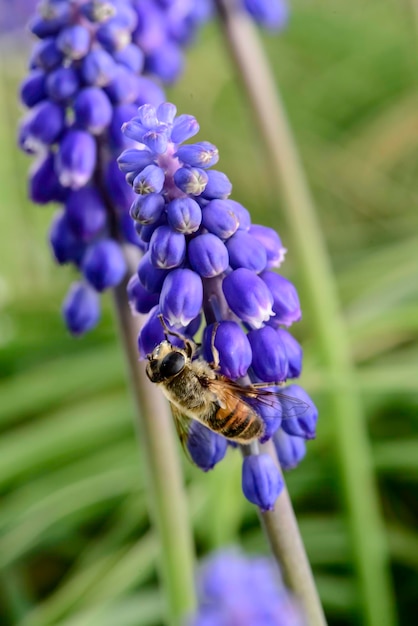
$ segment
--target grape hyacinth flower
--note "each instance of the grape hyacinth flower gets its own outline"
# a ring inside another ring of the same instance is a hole
[[[100,318],[100,307],[97,298],[88,295],[92,289],[99,293],[120,283],[126,272],[126,265],[121,246],[127,244],[144,247],[128,217],[134,194],[127,186],[115,160],[120,151],[135,143],[120,133],[121,125],[134,115],[138,106],[146,102],[158,104],[165,100],[161,82],[172,82],[182,69],[182,48],[193,39],[194,32],[208,14],[200,0],[169,2],[130,0],[42,0],[30,24],[30,30],[38,39],[31,56],[28,75],[21,85],[21,100],[30,109],[19,126],[19,144],[22,149],[36,158],[29,176],[29,194],[34,203],[45,204],[52,202],[60,205],[53,222],[49,237],[54,257],[59,264],[73,264],[81,274],[83,280],[71,287],[63,305],[63,314],[67,326],[74,335],[80,335],[94,327]],[[169,72],[165,59],[173,59]],[[158,47],[159,60],[156,50],[151,48],[151,41]],[[83,307],[82,314],[77,309],[81,302]]]
[[[188,626],[306,626],[304,615],[297,601],[284,585],[277,567],[269,559],[262,557],[248,557],[237,550],[230,549],[211,555],[202,565],[198,574],[198,608],[195,615],[187,622]]]
[[[148,314],[138,337],[139,356],[143,359],[164,339],[164,330],[159,320],[161,314],[170,329],[192,339],[200,326],[202,312],[205,319],[201,354],[207,362],[214,362],[212,339],[215,322],[214,346],[219,356],[219,373],[235,380],[247,377],[253,382],[271,384],[276,389],[286,381],[299,376],[302,364],[302,348],[286,329],[301,317],[299,300],[293,284],[275,271],[283,262],[285,250],[278,235],[273,229],[253,224],[247,208],[229,198],[233,187],[224,173],[214,168],[219,158],[217,147],[208,142],[185,143],[199,132],[198,121],[191,115],[177,115],[176,107],[171,102],[158,105],[146,104],[138,108],[137,114],[122,126],[125,136],[138,144],[126,149],[118,159],[119,166],[136,195],[130,210],[144,253],[128,289],[132,310]],[[299,386],[293,385],[269,404],[261,404],[256,408],[265,422],[264,441],[282,431],[293,437],[307,439],[314,438],[317,412],[310,398]],[[278,470],[270,456],[252,454],[245,458],[243,466],[243,491],[247,498],[263,510],[271,510],[284,484]],[[205,427],[193,424],[188,445],[193,460],[206,472],[222,459],[226,449],[221,436],[208,429],[199,447],[199,431]]]

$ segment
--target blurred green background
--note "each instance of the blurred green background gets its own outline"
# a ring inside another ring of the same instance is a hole
[[[157,546],[143,495],[143,468],[134,437],[133,415],[109,300],[98,329],[81,340],[69,338],[60,319],[60,304],[73,273],[67,268],[55,267],[45,243],[52,207],[34,207],[25,199],[28,158],[15,149],[15,129],[21,111],[15,94],[25,63],[10,39],[1,43],[0,124],[0,431],[0,573],[1,579],[0,624],[24,626],[156,626],[162,623],[156,569]],[[389,543],[400,624],[415,625],[418,606],[417,482],[418,478],[418,184],[418,31],[410,4],[397,0],[294,0],[290,25],[282,36],[264,36],[265,45],[280,84],[314,196],[336,275],[357,368],[357,380],[365,406],[382,511]],[[279,203],[269,189],[267,161],[215,24],[204,29],[197,46],[188,52],[186,73],[168,95],[182,112],[194,113],[201,123],[201,138],[219,145],[221,165],[234,184],[234,197],[251,209],[253,220],[276,227],[289,250],[283,273],[298,284],[298,265],[290,244]],[[361,624],[356,614],[358,599],[332,435],[333,416],[327,408],[327,383],[318,367],[317,346],[308,315],[293,329],[305,348],[304,384],[321,409],[317,441],[309,443],[307,459],[288,476],[288,484],[330,624]],[[234,451],[211,473],[205,474],[183,462],[199,555],[238,540],[248,551],[267,552],[254,508],[241,496],[239,455]]]

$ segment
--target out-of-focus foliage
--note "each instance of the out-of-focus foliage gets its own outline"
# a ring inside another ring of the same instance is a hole
[[[72,277],[52,266],[45,241],[51,211],[30,206],[25,199],[24,181],[28,160],[13,147],[19,109],[15,93],[25,64],[8,38],[1,51],[0,114],[0,372],[0,508],[1,624],[25,626],[135,626],[160,624],[160,600],[156,584],[156,541],[149,523],[143,491],[142,466],[135,442],[132,407],[126,387],[122,356],[116,343],[110,303],[102,325],[86,339],[76,341],[66,335],[59,314],[61,297]],[[283,93],[311,183],[338,280],[358,372],[357,381],[367,406],[373,455],[392,558],[397,600],[402,624],[412,626],[417,611],[418,553],[416,492],[418,479],[418,345],[418,189],[417,185],[418,125],[418,33],[406,2],[367,0],[357,3],[328,0],[295,0],[288,30],[281,37],[265,36],[265,43]],[[327,409],[326,390],[333,382],[318,368],[315,341],[307,315],[297,328],[306,353],[303,381],[320,408],[319,434],[300,467],[288,475],[288,484],[331,625],[355,624],[356,590],[332,437],[332,416]],[[198,115],[204,136],[220,147],[221,165],[233,182],[236,198],[253,210],[254,220],[277,227],[286,245],[287,234],[281,217],[280,202],[268,192],[268,167],[261,148],[255,152],[252,119],[227,61],[219,33],[213,25],[205,31],[198,46],[190,51],[186,75],[169,95],[180,111]],[[241,542],[249,551],[266,551],[254,508],[241,497],[239,455],[231,451],[228,459],[208,475],[184,463],[199,554],[232,542]],[[287,276],[298,284],[296,259],[288,256]]]

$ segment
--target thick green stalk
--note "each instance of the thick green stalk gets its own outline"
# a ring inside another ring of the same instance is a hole
[[[335,442],[341,469],[341,480],[346,501],[365,624],[369,626],[393,626],[396,622],[392,586],[389,573],[389,554],[380,512],[364,413],[359,393],[356,386],[347,333],[340,306],[335,279],[318,219],[286,114],[271,70],[253,25],[233,0],[217,0],[226,40],[250,101],[272,170],[273,178],[284,198],[283,209],[293,237],[294,248],[298,257],[314,331],[322,350],[322,358],[327,374],[333,383],[328,394],[330,413],[334,418]]]
[[[160,545],[160,563],[161,575],[166,594],[167,622],[171,626],[179,626],[184,623],[185,616],[193,610],[195,605],[195,586],[193,570],[194,560],[192,538],[178,451],[172,419],[168,405],[161,393],[146,377],[144,363],[139,361],[136,347],[141,318],[132,316],[128,303],[126,291],[126,280],[114,289],[114,301],[121,341],[126,357],[132,391],[137,410],[137,419],[136,424],[143,457],[146,475],[148,498],[152,517],[158,534]],[[129,272],[134,274],[135,268],[131,267]]]

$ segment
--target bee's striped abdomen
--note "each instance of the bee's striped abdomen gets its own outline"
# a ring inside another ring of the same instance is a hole
[[[234,404],[229,403],[225,408],[221,408],[215,405],[215,409],[208,421],[208,426],[215,431],[229,439],[232,439],[236,441],[249,442],[262,436],[264,431],[264,426],[261,418],[251,407],[239,398],[237,398]]]

